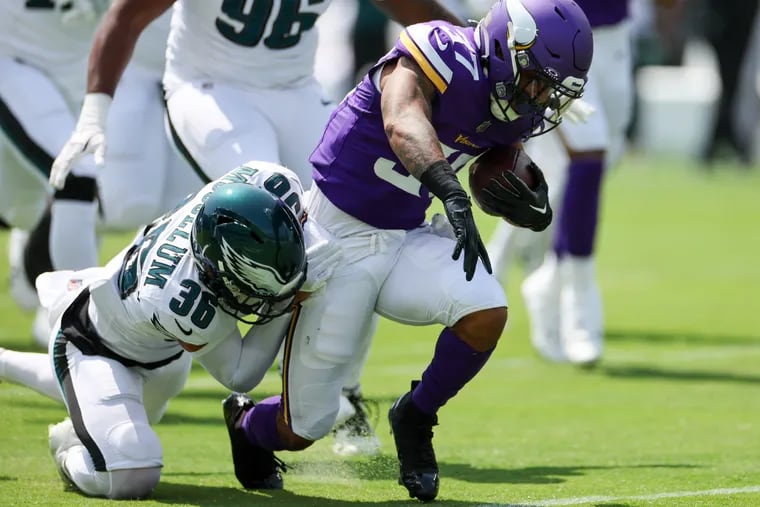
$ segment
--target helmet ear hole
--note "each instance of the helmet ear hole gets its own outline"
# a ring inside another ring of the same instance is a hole
[[[494,57],[500,59],[498,60],[504,61],[505,59],[504,50],[503,52],[502,46],[499,41],[494,41]]]

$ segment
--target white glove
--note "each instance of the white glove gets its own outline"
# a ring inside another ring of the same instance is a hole
[[[55,189],[62,189],[67,176],[73,167],[85,154],[94,153],[95,163],[100,167],[104,166],[106,148],[105,129],[108,112],[112,99],[110,95],[103,93],[89,93],[85,95],[79,118],[74,132],[64,146],[52,164],[49,182]]]
[[[596,112],[596,108],[592,105],[580,99],[576,99],[571,101],[567,108],[563,113],[563,117],[574,123],[586,123],[589,117]]]
[[[301,289],[305,292],[313,292],[323,287],[343,258],[343,253],[341,248],[328,232],[313,220],[307,219],[304,225],[304,238],[306,246],[307,266],[307,277]]]

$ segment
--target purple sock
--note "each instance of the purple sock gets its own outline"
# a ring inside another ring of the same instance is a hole
[[[278,395],[257,402],[255,406],[245,414],[244,418],[241,425],[250,442],[260,447],[271,450],[283,450],[284,446],[278,434],[276,420],[281,404],[281,397]]]
[[[598,215],[601,185],[604,169],[602,159],[587,158],[572,161],[568,168],[568,176],[554,241],[554,248],[559,258],[565,254],[586,257],[591,255],[593,251]]]
[[[477,352],[466,343],[457,337],[451,329],[445,328],[441,333],[437,342],[433,358],[423,374],[420,382],[412,393],[412,401],[417,408],[426,414],[434,414],[468,382],[480,371],[492,353],[493,349],[485,352]]]

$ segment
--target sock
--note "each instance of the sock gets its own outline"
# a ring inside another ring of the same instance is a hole
[[[98,265],[96,230],[97,203],[73,200],[62,200],[58,199],[53,202],[51,211],[52,215],[50,230],[50,255],[53,267],[58,270],[67,269],[77,270]]]
[[[30,285],[34,288],[36,277],[45,272],[53,271],[52,262],[50,258],[50,230],[51,218],[50,207],[48,206],[39,222],[34,229],[30,231],[29,237],[24,249],[23,260],[25,274]]]
[[[568,175],[553,247],[558,257],[568,254],[583,257],[592,255],[598,218],[598,211],[603,173],[603,160],[586,158],[571,161],[568,170]]]
[[[0,378],[28,387],[52,399],[63,402],[62,396],[59,390],[57,380],[54,375],[48,354],[43,353],[21,352],[3,349],[0,353]]]
[[[277,431],[277,415],[281,406],[281,396],[277,395],[263,400],[259,402],[250,410],[244,416],[241,426],[250,442],[262,448],[275,451],[285,449]]]
[[[95,178],[90,175],[76,175],[72,173],[67,178],[64,188],[56,192],[51,207],[50,242],[50,258],[55,269],[71,269],[76,270],[96,266],[99,262],[98,258],[96,232],[96,223],[98,210],[97,201],[97,184]]]
[[[493,349],[483,352],[477,352],[466,343],[457,337],[450,328],[445,328],[439,336],[432,361],[422,375],[421,381],[414,390],[412,394],[412,400],[415,406],[423,412],[432,415],[450,399],[481,370],[492,353]]]

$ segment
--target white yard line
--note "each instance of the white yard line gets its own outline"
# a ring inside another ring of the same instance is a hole
[[[741,494],[760,493],[760,485],[737,488],[722,488],[707,490],[670,492],[658,493],[647,495],[625,496],[599,496],[575,497],[519,503],[520,504],[483,504],[473,507],[546,507],[579,505],[593,503],[604,503],[641,500],[642,501],[651,501],[670,498],[675,498],[721,496],[725,496]]]

